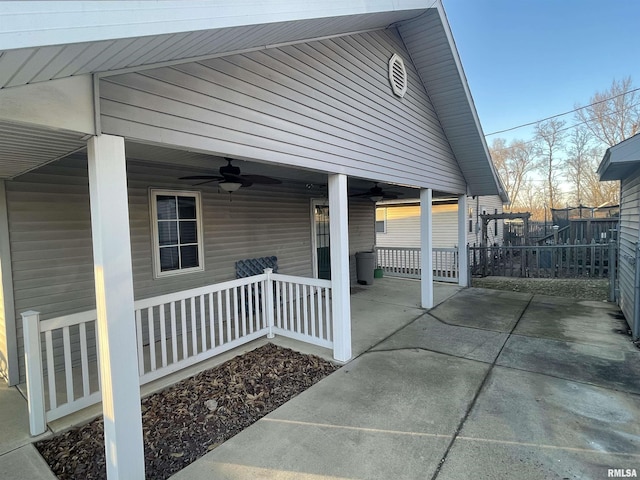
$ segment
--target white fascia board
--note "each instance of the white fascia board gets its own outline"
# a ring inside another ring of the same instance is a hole
[[[147,36],[281,22],[409,10],[426,9],[433,5],[433,0],[368,0],[356,1],[334,0],[311,0],[303,2],[296,0],[176,1],[0,1],[0,50],[12,49]]]

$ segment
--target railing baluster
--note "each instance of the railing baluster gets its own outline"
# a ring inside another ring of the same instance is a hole
[[[72,402],[75,398],[73,384],[73,373],[71,353],[71,344],[70,340],[69,325],[62,328],[63,341],[64,363],[66,393],[66,402]]]
[[[216,292],[216,299],[218,316],[217,318],[219,338],[219,344],[221,347],[225,343],[223,327],[223,317],[222,296],[222,292]]]
[[[215,336],[215,324],[214,303],[213,299],[214,293],[212,292],[208,294],[209,316],[208,320],[209,320],[210,344],[212,349],[216,347]]]
[[[167,345],[165,315],[165,305],[163,304],[159,306],[160,337],[161,351],[161,363],[162,367],[167,367]]]
[[[231,310],[230,297],[230,293],[229,289],[225,289],[225,307],[226,319],[225,317],[226,325],[227,341],[232,341],[231,320]]]
[[[326,325],[327,339],[332,341],[333,337],[332,320],[331,301],[330,296],[331,292],[329,288],[325,288],[325,309]]]
[[[150,370],[155,372],[156,368],[156,359],[155,336],[155,329],[154,312],[154,308],[150,306],[147,310],[148,333],[149,347]]]
[[[300,285],[296,283],[295,288],[295,303],[296,303],[295,307],[296,317],[296,330],[299,334],[300,333],[302,332],[301,325],[301,304],[300,289]]]
[[[277,280],[275,282],[276,298],[275,296],[276,306],[276,326],[283,329],[282,316],[282,303],[281,282]]]
[[[308,311],[307,290],[307,286],[303,284],[302,287],[302,293],[303,305],[302,309],[303,313],[303,332],[306,336],[307,335],[309,330],[308,325]]]
[[[171,331],[172,351],[173,363],[177,363],[178,359],[177,331],[177,327],[176,322],[177,322],[176,315],[175,302],[170,302]]]
[[[316,319],[317,297],[317,287],[313,286],[309,286],[310,294],[310,318],[311,336],[314,337],[316,336]]]
[[[79,323],[80,347],[82,381],[83,396],[88,396],[90,393],[89,368],[88,365],[88,355],[87,340],[86,323]]]
[[[246,287],[241,285],[240,290],[240,301],[241,313],[242,333],[244,337],[247,333],[247,326],[248,318],[246,308]],[[253,326],[250,321],[249,329],[249,333],[253,333]]]
[[[182,359],[185,359],[189,357],[188,350],[188,333],[187,328],[186,305],[186,299],[181,299],[180,304],[181,331],[182,339],[182,353],[183,351]]]
[[[204,295],[200,295],[200,323],[201,333],[200,331],[202,353],[203,352],[207,351],[207,346],[206,337],[207,339],[206,330],[206,315],[205,300]]]
[[[55,366],[53,352],[52,332],[48,330],[45,334],[46,358],[48,387],[49,409],[53,409],[57,407],[57,392],[55,374]]]
[[[192,354],[195,355],[198,353],[197,330],[197,314],[195,306],[195,297],[191,295],[190,300],[190,310],[189,308],[190,313],[191,325],[191,334]]]
[[[292,331],[294,328],[294,322],[295,318],[294,311],[294,303],[293,286],[291,282],[288,282],[289,300],[289,327]]]
[[[322,339],[327,339],[324,335],[324,330],[325,332],[324,326],[323,303],[323,297],[325,293],[325,289],[322,287],[318,287],[317,292],[318,297],[317,301],[318,313],[318,336]]]

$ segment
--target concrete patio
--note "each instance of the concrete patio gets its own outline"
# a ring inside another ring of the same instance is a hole
[[[387,479],[391,478],[486,479],[607,478],[608,468],[640,469],[640,352],[621,331],[626,325],[613,304],[469,288],[462,290],[452,285],[438,284],[435,293],[436,307],[427,313],[419,307],[419,282],[385,278],[370,286],[355,286],[352,293],[354,359],[336,372],[172,477],[177,480],[262,478],[267,479]],[[0,415],[7,416],[0,441],[0,477],[10,479],[55,479],[33,447],[28,434],[26,403],[15,388],[0,388]],[[327,357],[331,352],[278,337],[277,343]],[[267,340],[259,340],[241,350],[249,350]]]

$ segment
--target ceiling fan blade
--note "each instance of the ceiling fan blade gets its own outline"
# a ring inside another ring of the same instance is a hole
[[[223,177],[216,175],[197,175],[193,176],[179,177],[180,180],[207,180],[211,181],[218,180],[223,180]]]
[[[353,194],[347,195],[350,197],[369,197],[373,194],[371,192],[367,191],[368,192],[364,192]]]
[[[248,174],[250,175],[241,175],[241,177],[246,179],[253,183],[258,184],[274,185],[283,183],[278,179],[266,176],[258,175],[254,175]]]
[[[383,199],[386,200],[390,200],[397,199],[398,197],[398,195],[393,193],[389,193],[385,192],[383,195]]]
[[[192,184],[192,186],[198,186],[214,182],[218,182],[221,180],[217,179],[209,179],[211,180],[206,180],[202,182],[197,182],[199,183]]]

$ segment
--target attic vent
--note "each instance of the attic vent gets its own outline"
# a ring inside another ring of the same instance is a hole
[[[401,98],[404,96],[407,90],[407,73],[402,58],[395,54],[389,59],[389,80],[394,94]]]

